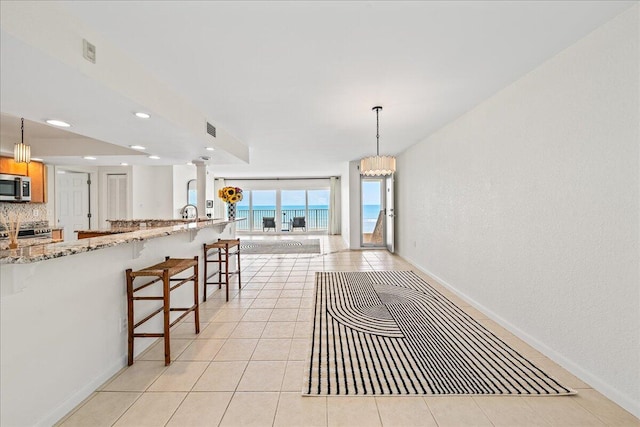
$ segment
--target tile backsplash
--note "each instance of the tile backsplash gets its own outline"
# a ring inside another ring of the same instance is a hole
[[[0,202],[0,214],[6,217],[17,212],[20,216],[21,228],[30,228],[33,223],[37,223],[48,222],[47,209],[47,203],[20,203]],[[0,229],[4,229],[1,223],[0,225]]]

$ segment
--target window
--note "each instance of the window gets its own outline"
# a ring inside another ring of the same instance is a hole
[[[237,204],[237,217],[244,217],[248,220],[238,222],[236,226],[238,231],[263,232],[263,217],[275,217],[277,231],[287,232],[291,230],[291,222],[294,217],[305,217],[306,229],[312,231],[328,231],[330,189],[309,189],[255,190],[243,189],[243,200]]]

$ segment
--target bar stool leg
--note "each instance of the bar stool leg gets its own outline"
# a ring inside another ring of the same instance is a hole
[[[237,263],[238,279],[239,289],[241,289],[241,268],[240,255],[241,251],[240,246],[240,242],[239,244],[238,242],[237,255]],[[240,239],[238,239],[238,241],[239,243]]]
[[[163,272],[163,300],[164,308],[163,306],[164,322],[164,338],[165,360],[165,366],[170,365],[171,358],[170,357],[170,283],[169,278],[168,271],[166,268]]]
[[[131,366],[133,364],[134,342],[134,334],[133,293],[133,278],[131,275],[133,269],[127,269],[125,275],[126,273],[127,299],[127,313],[128,335],[128,366]]]
[[[222,277],[222,253],[220,248],[217,249],[218,253],[218,279],[219,289],[221,288],[222,284],[221,285]]]
[[[206,302],[207,300],[207,290],[208,272],[207,251],[206,244],[207,243],[203,244],[204,267],[204,292],[203,301]]]
[[[229,278],[229,248],[227,243],[225,253],[225,273],[226,293],[226,300],[228,303],[229,299],[229,289],[230,285]]]
[[[195,317],[195,334],[199,334],[200,330],[199,313],[199,299],[198,297],[199,279],[198,256],[195,256],[194,259],[196,261],[196,265],[194,267],[194,299],[195,311],[194,309]],[[205,285],[205,296],[206,294],[206,283]],[[205,270],[206,268],[206,259],[205,261]],[[206,273],[205,275],[205,283],[206,281]]]

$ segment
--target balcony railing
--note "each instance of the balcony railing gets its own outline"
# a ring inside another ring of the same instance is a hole
[[[236,212],[238,217],[246,217],[247,221],[241,221],[236,223],[237,231],[262,231],[263,217],[274,217],[280,231],[290,231],[290,222],[295,217],[305,217],[307,227],[307,231],[328,231],[328,222],[329,210],[325,208],[313,208],[308,210],[302,209],[282,209],[279,218],[276,214],[276,209],[260,209],[246,210],[240,209]]]

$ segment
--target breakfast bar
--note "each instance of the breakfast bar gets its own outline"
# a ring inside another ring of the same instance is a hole
[[[162,261],[168,256],[179,258],[193,258],[201,254],[203,245],[222,239],[235,239],[235,221],[208,219],[164,226],[150,227],[69,242],[28,246],[12,250],[0,250],[0,320],[1,336],[0,375],[2,386],[2,409],[11,411],[22,406],[21,402],[28,396],[35,419],[57,420],[127,364],[127,300],[125,274],[126,269],[139,270]],[[176,289],[172,299],[178,306],[187,307],[193,305],[194,289]],[[140,332],[156,332],[163,329],[162,318],[154,319],[142,326]],[[137,338],[134,357],[138,355],[154,342],[156,338]],[[157,309],[150,301],[142,301],[136,308],[136,316]],[[200,299],[204,293],[203,283],[197,283]],[[38,387],[25,379],[38,377]],[[17,418],[25,415],[16,413]]]

